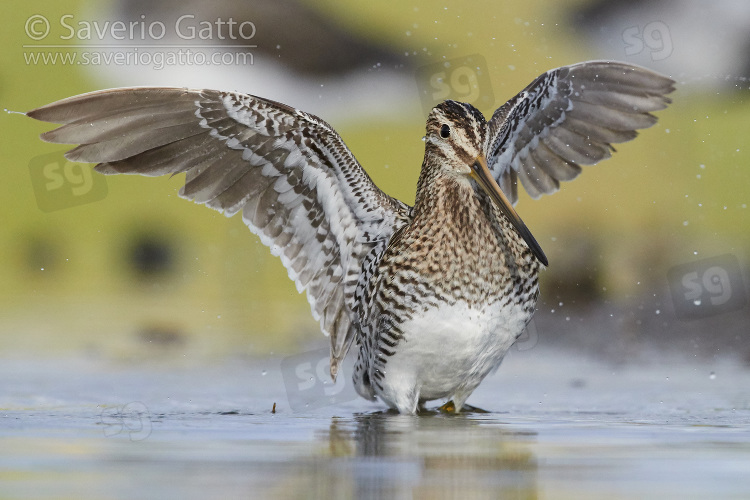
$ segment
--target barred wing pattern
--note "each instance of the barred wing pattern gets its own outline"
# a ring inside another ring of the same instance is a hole
[[[380,192],[330,125],[317,117],[276,102],[238,93],[174,88],[127,88],[95,92],[66,99],[29,112],[28,117],[63,125],[42,135],[45,141],[80,145],[65,154],[72,161],[99,163],[94,169],[105,174],[137,174],[151,176],[186,173],[186,182],[179,195],[232,216],[241,210],[245,224],[280,258],[300,292],[306,290],[314,318],[320,321],[322,331],[331,337],[331,371],[334,376],[357,331],[359,318],[354,296],[363,279],[363,262],[385,245],[392,234],[408,216],[408,206]]]
[[[484,148],[489,167],[505,194],[514,205],[517,201],[517,180],[519,179],[530,196],[535,199],[558,190],[560,181],[573,180],[581,171],[581,165],[592,165],[611,156],[612,144],[626,142],[636,137],[636,130],[652,126],[657,118],[649,113],[663,109],[672,101],[664,95],[674,91],[674,81],[644,68],[622,63],[606,61],[590,61],[548,71],[536,79],[521,92],[495,112],[488,124],[488,131]]]

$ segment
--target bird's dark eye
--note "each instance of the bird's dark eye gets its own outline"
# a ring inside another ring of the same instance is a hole
[[[445,124],[443,124],[440,130],[440,136],[443,138],[448,138],[450,134],[450,129],[449,125]]]

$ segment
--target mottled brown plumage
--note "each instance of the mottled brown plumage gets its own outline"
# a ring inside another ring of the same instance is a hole
[[[363,337],[364,345],[355,368],[355,382],[360,393],[369,397],[378,395],[402,411],[412,411],[425,400],[457,396],[455,391],[449,393],[428,389],[423,382],[418,394],[408,393],[406,398],[400,398],[402,391],[388,382],[389,362],[402,343],[430,344],[429,333],[409,328],[416,317],[448,307],[481,311],[490,305],[497,310],[511,312],[509,320],[524,326],[532,316],[538,293],[538,271],[546,259],[539,248],[539,259],[529,247],[539,246],[530,234],[528,244],[502,209],[514,211],[510,206],[501,207],[471,177],[472,165],[483,161],[486,123],[480,112],[467,104],[448,101],[437,106],[427,119],[426,149],[410,224],[404,226],[393,235],[369,284],[365,312],[370,328]],[[479,368],[469,376],[472,380],[470,392],[492,366]],[[451,349],[450,345],[437,344],[428,347],[438,360],[444,348]],[[458,408],[463,404],[463,396],[459,395]],[[455,336],[460,342],[461,332],[456,330]],[[390,378],[401,381],[401,375]]]
[[[648,70],[623,63],[594,61],[548,71],[495,112],[489,122],[471,105],[447,100],[434,108],[427,120],[426,147],[414,208],[379,191],[334,130],[322,119],[280,103],[234,92],[164,88],[115,89],[69,98],[29,112],[30,117],[63,125],[41,136],[47,141],[82,144],[67,154],[70,160],[96,162],[99,173],[155,175],[186,173],[186,183],[179,195],[232,215],[242,210],[244,223],[280,258],[300,291],[306,291],[314,315],[331,344],[331,372],[334,377],[352,342],[358,346],[353,383],[364,398],[379,398],[402,413],[414,413],[425,401],[452,398],[456,412],[486,375],[495,370],[532,316],[538,295],[538,271],[547,264],[546,255],[514,209],[518,179],[533,198],[558,190],[559,182],[574,179],[586,166],[610,157],[613,144],[634,139],[637,129],[652,126],[656,119],[650,112],[666,108],[674,81]]]

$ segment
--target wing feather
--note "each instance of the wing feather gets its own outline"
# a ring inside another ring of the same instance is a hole
[[[489,168],[512,203],[517,203],[516,178],[520,179],[527,192],[534,198],[557,191],[560,181],[573,180],[581,171],[580,165],[592,165],[610,157],[613,151],[612,144],[632,140],[637,134],[636,130],[652,126],[658,120],[650,112],[662,110],[672,101],[665,96],[674,90],[674,81],[647,69],[624,63],[604,61],[591,61],[548,71],[536,79],[521,92],[496,111],[490,121],[484,146]]]
[[[80,144],[65,155],[72,161],[99,163],[94,169],[105,174],[137,174],[149,176],[187,174],[179,195],[232,216],[242,210],[244,223],[281,259],[300,292],[306,290],[313,316],[320,321],[321,328],[330,338],[333,375],[356,334],[359,317],[354,294],[363,277],[363,263],[369,252],[382,246],[408,218],[408,206],[380,192],[333,129],[322,119],[279,103],[239,93],[171,88],[132,88],[101,91],[65,99],[29,112],[29,117],[62,125],[41,135],[48,142]]]

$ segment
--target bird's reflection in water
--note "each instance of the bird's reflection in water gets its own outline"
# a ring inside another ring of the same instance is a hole
[[[536,460],[531,451],[535,438],[533,433],[508,431],[497,420],[460,415],[447,416],[436,414],[417,417],[381,412],[356,415],[352,418],[333,418],[328,433],[322,432],[318,438],[328,442],[329,465],[327,490],[331,497],[374,498],[536,498]]]

